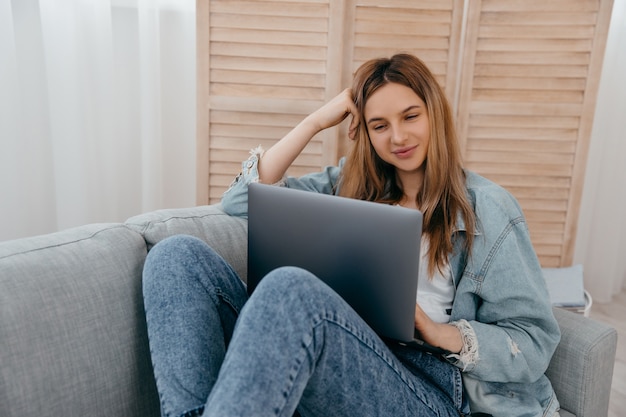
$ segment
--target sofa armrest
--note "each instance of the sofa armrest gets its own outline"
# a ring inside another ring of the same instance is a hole
[[[596,417],[607,416],[617,341],[617,331],[610,326],[563,309],[555,308],[554,313],[562,333],[561,340],[557,348],[547,371],[547,375],[553,386],[562,408],[572,413],[578,417]]]
[[[50,234],[4,242],[0,242],[0,416],[138,416],[146,417],[159,415],[159,402],[150,359],[141,288],[141,273],[146,253],[145,241],[141,236],[121,224],[91,224]]]

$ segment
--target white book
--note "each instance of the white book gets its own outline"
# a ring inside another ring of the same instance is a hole
[[[543,273],[546,280],[551,301],[554,306],[561,307],[585,307],[585,300],[583,276],[583,269],[582,265],[573,265],[575,266],[560,268],[543,268]]]

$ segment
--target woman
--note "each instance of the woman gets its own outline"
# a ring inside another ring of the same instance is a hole
[[[203,243],[190,237],[172,237],[153,247],[144,268],[144,294],[153,363],[164,416],[291,415],[297,410],[303,416],[448,416],[488,414],[496,416],[558,416],[558,402],[544,373],[561,335],[551,309],[541,270],[529,238],[525,219],[515,199],[500,186],[463,169],[450,109],[443,92],[426,66],[416,57],[404,54],[366,62],[356,71],[353,86],[310,115],[268,151],[256,150],[243,165],[243,170],[223,197],[223,208],[232,215],[247,216],[247,185],[256,181],[419,209],[424,213],[422,256],[414,324],[424,341],[453,353],[442,357],[382,341],[338,295],[305,270],[283,267],[265,276],[249,300],[244,286],[228,264]],[[299,178],[284,177],[287,169],[314,135],[352,115],[348,136],[356,142],[344,164]]]

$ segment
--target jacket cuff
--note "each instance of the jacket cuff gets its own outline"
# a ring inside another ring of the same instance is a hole
[[[461,320],[448,323],[458,328],[461,334],[463,345],[460,353],[446,355],[446,359],[458,367],[464,372],[473,369],[479,359],[478,344],[476,333],[467,320],[461,319]]]
[[[240,183],[247,184],[259,182],[259,177],[258,164],[265,151],[260,145],[250,150],[250,155],[248,159],[242,162],[242,170],[233,181],[224,194],[228,193],[236,185]],[[284,186],[286,183],[284,178],[272,185]]]

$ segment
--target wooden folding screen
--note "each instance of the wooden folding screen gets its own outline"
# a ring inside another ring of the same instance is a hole
[[[526,214],[535,248],[544,266],[562,266],[571,264],[588,147],[605,44],[613,1],[526,0],[522,2],[515,1],[485,0],[469,3],[458,118],[460,135],[465,141],[466,166],[496,181],[511,191],[519,200]]]
[[[588,145],[612,0],[387,0],[284,0],[264,1],[198,0],[198,203],[217,202],[251,149],[259,145],[268,148],[304,117],[350,84],[351,74],[364,60],[403,51],[421,56],[437,76],[455,110],[467,167],[499,182],[517,196],[528,218],[533,241],[543,266],[568,265],[571,261]],[[336,162],[348,145],[343,126],[316,136],[289,172],[297,176]]]

